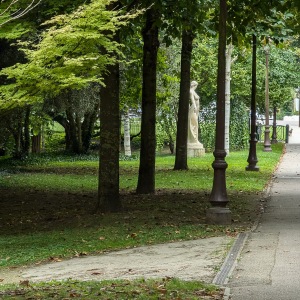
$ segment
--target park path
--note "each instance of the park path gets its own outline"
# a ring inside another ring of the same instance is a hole
[[[300,131],[296,126],[289,141],[292,143],[286,145],[286,152],[274,176],[273,182],[270,189],[270,199],[257,227],[253,232],[249,233],[248,238],[244,246],[236,267],[228,283],[232,300],[251,300],[255,299],[260,300],[293,300],[300,299],[300,226]]]
[[[211,238],[170,243],[148,246],[116,251],[96,256],[87,256],[49,263],[42,265],[20,269],[1,272],[0,278],[4,279],[0,284],[13,283],[18,283],[22,281],[36,282],[43,281],[72,279],[83,280],[125,279],[174,277],[186,280],[197,280],[211,283],[218,270],[222,264],[233,238],[229,237],[213,237]]]

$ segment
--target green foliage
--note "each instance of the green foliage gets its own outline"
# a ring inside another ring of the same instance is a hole
[[[233,150],[238,150],[245,149],[249,144],[249,115],[245,104],[237,99],[232,99],[231,102],[231,107],[230,130],[230,149]]]
[[[194,46],[192,59],[191,74],[191,79],[197,81],[199,85],[198,84],[197,92],[200,97],[200,107],[207,106],[215,100],[216,91],[217,73],[217,51],[218,47],[216,38],[208,38],[204,36],[200,36],[194,41]]]
[[[21,24],[15,21],[23,18],[27,14],[34,9],[40,4],[41,0],[23,0],[21,1],[9,0],[7,1],[1,1],[0,6],[0,38],[5,38],[9,39],[12,38],[14,39],[24,34],[30,30],[30,22],[26,21]],[[3,37],[3,33],[5,34]]]
[[[47,152],[54,152],[61,151],[65,149],[65,134],[60,132],[49,132],[49,133],[45,135],[45,146],[44,150]]]
[[[119,156],[119,160],[122,161],[138,161],[139,159],[139,155],[137,154],[133,154],[130,156],[125,155],[121,154]]]
[[[14,96],[14,100],[18,101],[20,99],[28,101],[32,101],[32,95],[38,98],[45,94],[52,95],[58,95],[62,90],[71,89],[79,89],[92,82],[102,83],[102,77],[107,66],[116,62],[116,54],[121,55],[121,45],[112,40],[114,33],[130,19],[136,16],[127,14],[121,16],[121,10],[107,10],[107,5],[114,2],[109,0],[99,0],[81,6],[71,14],[55,16],[43,25],[50,26],[43,32],[41,42],[37,45],[28,44],[23,42],[21,44],[29,62],[25,64],[17,64],[9,68],[2,70],[2,74],[6,75],[17,82],[1,91],[6,95],[11,96],[13,91],[19,91]]]
[[[272,1],[246,0],[242,1],[236,0],[231,0],[228,5],[228,21],[229,19],[228,35],[233,37],[234,44],[243,45],[246,41],[249,45],[252,34],[257,35],[259,39],[263,40],[267,37],[271,37],[277,44],[283,41],[292,33],[292,29],[298,28],[298,24],[296,16],[296,11],[292,8],[294,0],[276,1]]]
[[[249,116],[247,112],[245,104],[237,99],[232,99],[230,113],[231,111],[230,122],[230,149],[235,150],[239,150],[244,149],[248,145],[249,135]],[[200,113],[200,140],[203,144],[206,151],[213,151],[215,143],[215,122],[216,108],[213,102],[211,106],[203,107]]]
[[[166,134],[164,129],[160,123],[157,123],[156,126],[156,149],[157,151],[161,151],[164,147],[166,143],[169,139],[169,138]]]

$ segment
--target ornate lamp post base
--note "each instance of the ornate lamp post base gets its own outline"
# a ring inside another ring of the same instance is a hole
[[[249,165],[244,169],[247,171],[259,171],[259,167],[255,165]]]
[[[263,151],[266,152],[270,152],[272,151],[270,139],[270,128],[269,130],[270,126],[267,124],[266,123],[265,130],[265,134],[264,147]]]
[[[231,211],[228,209],[230,208],[222,207],[212,207],[208,209],[206,213],[206,222],[207,224],[226,225],[230,225],[231,223]]]

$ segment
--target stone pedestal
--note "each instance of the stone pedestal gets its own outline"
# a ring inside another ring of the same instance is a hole
[[[188,143],[187,148],[187,157],[199,157],[204,155],[205,153],[205,149],[204,149],[202,144],[200,142],[198,143],[192,144]]]
[[[231,223],[231,211],[228,209],[230,208],[218,207],[212,207],[208,209],[206,213],[206,222],[207,224],[224,225],[230,225]]]

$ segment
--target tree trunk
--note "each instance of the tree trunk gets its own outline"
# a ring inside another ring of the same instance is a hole
[[[119,65],[117,62],[116,64],[108,67],[108,71],[104,79],[105,87],[101,88],[100,93],[100,139],[99,162],[98,197],[98,209],[104,212],[116,212],[122,210],[122,206],[119,195],[119,149],[120,127],[119,90]],[[114,41],[119,41],[119,34],[115,33]]]
[[[38,135],[36,135],[32,136],[31,140],[32,148],[32,153],[40,153],[41,151],[41,140],[42,136],[40,132]]]
[[[95,106],[93,112],[86,113],[84,117],[84,120],[82,124],[82,142],[83,152],[85,153],[89,150],[91,142],[92,135],[94,130],[95,123],[98,115],[99,115],[99,101]]]
[[[79,117],[76,112],[76,125],[77,133],[78,149],[78,154],[81,154],[83,152],[82,141],[82,132],[81,121],[80,117]]]
[[[30,128],[29,130],[30,122],[30,106],[26,106],[25,110],[24,121],[24,128],[22,148],[22,154],[26,156],[30,155],[29,154],[30,144]]]
[[[188,125],[189,98],[190,90],[190,72],[191,64],[192,46],[194,35],[191,30],[183,30],[182,37],[181,65],[181,71],[180,92],[178,112],[177,132],[176,139],[176,153],[174,170],[188,170],[187,159],[187,147]]]
[[[20,159],[22,156],[22,145],[21,147],[22,141],[22,116],[19,114],[18,113],[17,120],[17,126],[16,130],[14,130],[13,134],[15,142],[14,158]]]
[[[127,108],[124,114],[124,148],[125,156],[131,156],[131,149],[130,132],[130,121],[129,112],[128,108]]]
[[[69,150],[74,153],[79,154],[80,154],[80,146],[78,138],[78,131],[76,119],[74,117],[75,114],[74,113],[69,107],[68,109],[66,109],[67,122],[69,126],[68,130],[69,134],[70,148]]]
[[[230,142],[229,144],[230,139],[229,135],[230,123],[230,85],[231,65],[231,61],[233,46],[231,42],[227,47],[226,56],[226,68],[225,89],[225,144],[224,148],[226,152],[227,155],[229,155],[230,147]]]
[[[152,7],[146,11],[146,23],[143,32],[143,39],[144,43],[143,52],[143,75],[142,98],[142,109],[141,132],[141,141],[140,160],[138,182],[136,192],[139,194],[155,193],[155,163],[156,141],[155,129],[156,123],[156,80],[157,58],[157,54],[159,46],[157,21],[159,16],[159,12]]]
[[[71,144],[72,146],[71,137],[70,127],[69,123],[66,118],[61,115],[55,115],[52,113],[51,112],[47,112],[52,119],[57,122],[63,127],[64,127],[65,133],[65,149],[67,152],[71,152],[72,150]]]

